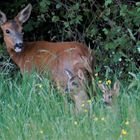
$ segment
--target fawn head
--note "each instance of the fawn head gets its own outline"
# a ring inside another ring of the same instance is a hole
[[[114,84],[112,89],[110,89],[104,84],[99,84],[99,87],[103,93],[103,100],[105,104],[110,105],[111,105],[114,98],[118,96],[120,88],[120,84],[119,81],[116,81]]]
[[[3,32],[4,36],[4,40],[6,44],[6,46],[15,51],[16,52],[21,52],[23,49],[23,39],[22,24],[27,21],[30,16],[30,15],[32,8],[31,4],[28,4],[24,9],[19,12],[15,18],[11,20],[7,20],[6,14],[1,11],[0,12],[0,26]]]
[[[65,92],[66,92],[78,94],[79,93],[83,93],[84,92],[85,94],[84,84],[85,78],[82,70],[80,69],[78,70],[77,75],[74,75],[70,70],[66,69],[65,68],[65,72],[68,78],[67,87],[66,85]]]
[[[68,77],[67,88],[66,86],[65,92],[69,92],[71,97],[75,104],[76,113],[82,112],[83,110],[82,105],[84,102],[85,107],[84,105],[84,108],[89,109],[89,105],[87,104],[87,100],[89,100],[88,92],[87,94],[85,87],[86,89],[85,85],[86,87],[85,82],[86,82],[85,79],[86,81],[83,71],[80,69],[79,68],[77,75],[74,75],[71,71],[67,70],[65,70],[66,73]]]

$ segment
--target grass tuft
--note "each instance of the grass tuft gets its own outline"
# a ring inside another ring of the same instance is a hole
[[[140,131],[140,112],[139,108],[140,104],[140,74],[137,75],[129,85],[121,85],[121,90],[116,102],[110,107],[104,105],[101,101],[101,97],[97,97],[97,102],[94,101],[92,110],[90,112],[86,111],[82,114],[75,115],[73,112],[73,104],[69,101],[66,105],[66,98],[61,96],[60,92],[52,86],[52,84],[48,78],[41,78],[36,74],[34,73],[30,75],[25,74],[22,78],[18,73],[16,78],[12,79],[6,78],[1,74],[0,75],[0,125],[0,139],[3,140],[22,140],[20,139],[29,140],[74,140],[78,139],[85,140],[85,139],[90,140],[113,140],[111,139],[120,140],[124,139],[131,140],[138,140],[140,136],[139,129]]]

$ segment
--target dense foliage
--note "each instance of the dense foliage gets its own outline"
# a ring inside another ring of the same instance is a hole
[[[96,71],[100,77],[105,78],[112,78],[112,74],[116,74],[119,79],[129,79],[129,71],[134,73],[139,70],[140,60],[140,22],[140,2],[133,1],[113,0],[106,0],[102,1],[92,0],[81,0],[77,1],[69,0],[32,0],[31,2],[33,6],[31,17],[24,27],[25,34],[24,39],[27,41],[43,40],[54,41],[71,41],[75,40],[86,43],[88,47],[90,47],[95,51],[96,59]],[[6,3],[0,4],[2,5],[1,10],[7,14],[8,18],[13,18],[22,8],[26,6],[29,2],[24,0],[18,1],[19,0],[14,0],[13,4]],[[1,56],[5,56],[5,54],[1,54]]]

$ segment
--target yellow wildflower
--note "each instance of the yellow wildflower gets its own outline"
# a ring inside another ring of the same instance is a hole
[[[98,73],[96,73],[95,75],[97,78],[98,74]]]
[[[86,105],[84,103],[80,106],[84,107]]]
[[[129,121],[127,121],[126,120],[125,125],[129,125]]]
[[[38,87],[41,88],[43,87],[42,84],[37,84]]]
[[[111,80],[107,80],[106,83],[106,85],[110,85],[111,84]]]
[[[97,82],[100,84],[103,82],[100,80]]]
[[[102,116],[101,121],[104,121],[106,119],[103,117]]]
[[[77,125],[78,124],[77,121],[74,121],[74,124]]]
[[[127,131],[124,129],[122,129],[121,132],[122,135],[127,135]]]
[[[96,117],[95,116],[94,121],[98,121],[98,118]]]
[[[87,113],[89,111],[86,109],[83,111]]]
[[[43,132],[44,131],[40,130],[40,133],[43,134]]]
[[[42,85],[39,85],[39,88],[42,88]]]
[[[87,103],[91,104],[89,103],[93,102],[91,100],[87,100]]]

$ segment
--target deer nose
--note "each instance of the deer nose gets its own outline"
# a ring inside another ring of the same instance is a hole
[[[23,44],[24,43],[16,43],[15,47],[20,48],[22,48]]]

